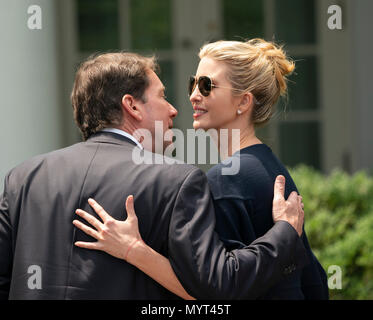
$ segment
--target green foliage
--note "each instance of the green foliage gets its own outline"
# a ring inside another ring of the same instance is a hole
[[[342,270],[342,290],[329,289],[331,299],[373,299],[373,177],[362,171],[351,176],[339,170],[335,170],[328,176],[323,175],[311,168],[304,166],[300,166],[290,170],[292,176],[303,199],[305,207],[305,229],[313,251],[326,271],[332,265],[340,266]],[[332,276],[331,272],[328,277]]]

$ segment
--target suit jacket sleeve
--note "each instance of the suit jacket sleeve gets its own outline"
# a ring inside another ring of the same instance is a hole
[[[171,217],[169,232],[169,257],[171,265],[183,286],[190,294],[198,299],[253,299],[260,296],[276,282],[284,277],[284,273],[303,267],[307,261],[305,250],[301,239],[293,228],[287,222],[281,221],[277,222],[272,229],[263,236],[244,248],[228,252],[223,245],[215,231],[215,216],[213,203],[205,174],[200,169],[195,169],[187,177],[180,188]]]
[[[10,288],[11,270],[12,264],[12,229],[10,221],[7,191],[7,183],[5,180],[4,187],[4,192],[0,196],[0,299],[8,299],[9,292]]]

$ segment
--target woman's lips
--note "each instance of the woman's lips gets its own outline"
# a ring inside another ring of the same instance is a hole
[[[194,111],[193,118],[195,119],[201,116],[206,113],[207,113],[207,110],[201,109],[196,109],[198,108],[194,109]]]

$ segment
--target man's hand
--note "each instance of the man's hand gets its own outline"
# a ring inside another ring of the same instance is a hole
[[[295,191],[291,193],[286,201],[284,197],[285,187],[285,178],[282,176],[277,176],[274,187],[273,210],[273,219],[275,223],[281,220],[285,221],[292,225],[297,232],[300,237],[303,231],[304,213],[303,208],[302,197],[298,195]]]

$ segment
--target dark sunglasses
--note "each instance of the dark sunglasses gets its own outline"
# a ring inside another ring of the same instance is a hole
[[[207,76],[202,76],[197,79],[195,76],[191,76],[189,80],[189,85],[188,90],[189,96],[193,93],[197,85],[201,94],[206,97],[209,95],[213,87],[215,87],[212,82],[211,78]]]
[[[234,90],[238,90],[239,89],[234,89],[230,87],[223,87],[214,85],[211,78],[207,76],[202,76],[197,79],[195,76],[191,76],[189,80],[189,85],[188,90],[189,96],[191,96],[197,85],[201,94],[206,97],[211,93],[213,87],[214,88],[222,88]],[[242,91],[244,90],[240,90],[238,91]]]

